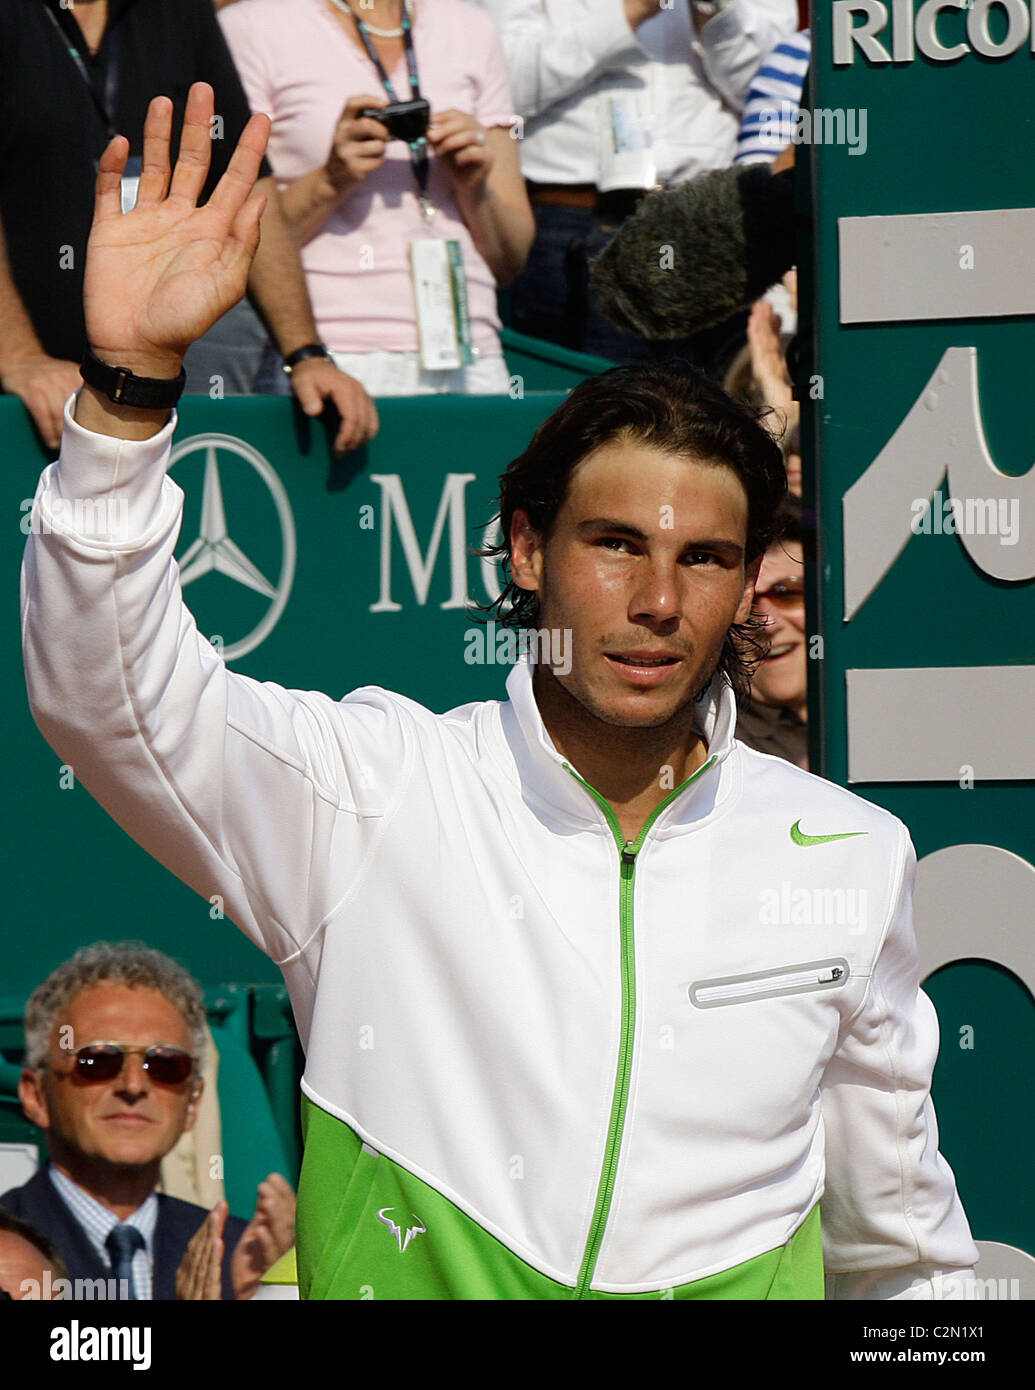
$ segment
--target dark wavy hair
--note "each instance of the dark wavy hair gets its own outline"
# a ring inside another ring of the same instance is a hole
[[[583,381],[538,428],[526,450],[509,464],[499,481],[500,543],[476,551],[477,556],[502,560],[506,581],[500,596],[490,604],[475,605],[470,615],[478,621],[493,619],[502,626],[521,629],[538,627],[539,605],[537,593],[517,587],[511,575],[510,529],[516,509],[524,510],[536,531],[547,538],[567,494],[575,467],[596,450],[618,439],[637,442],[702,463],[732,469],[742,484],[749,499],[745,563],[764,553],[773,539],[776,511],[787,490],[782,450],[761,421],[768,412],[731,398],[722,388],[684,361],[672,359],[649,364],[616,367]],[[756,634],[765,620],[753,614],[746,623],[730,626],[717,667],[740,700],[746,698],[753,669],[765,652]]]

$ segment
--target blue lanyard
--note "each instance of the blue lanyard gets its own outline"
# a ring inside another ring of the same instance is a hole
[[[411,99],[417,100],[420,94],[416,60],[411,31],[412,27],[408,7],[404,1],[402,23],[403,39],[407,59],[409,80],[411,88]],[[398,96],[368,35],[368,28],[364,20],[357,17],[349,6],[349,11],[355,21],[360,37],[371,60],[376,67],[385,90],[392,102],[398,101]]]
[[[402,29],[412,101],[421,98],[416,59],[411,30],[412,28],[407,0],[403,0]],[[367,53],[377,70],[386,94],[393,103],[399,100],[396,92],[380,59],[369,37],[366,23],[355,15],[349,5],[349,12],[353,19]],[[426,136],[409,143],[410,155],[415,177],[419,187],[422,202],[426,191],[429,172]]]

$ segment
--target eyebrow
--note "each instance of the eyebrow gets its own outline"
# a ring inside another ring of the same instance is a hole
[[[650,541],[646,533],[626,522],[611,518],[593,518],[577,523],[575,530],[582,536],[607,532],[624,534],[644,543]],[[743,558],[745,551],[744,547],[736,543],[719,539],[701,539],[687,542],[683,550],[707,550],[719,553],[735,561]]]

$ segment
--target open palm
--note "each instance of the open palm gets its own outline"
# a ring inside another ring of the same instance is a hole
[[[136,207],[123,215],[119,188],[130,146],[122,136],[114,139],[99,161],[94,220],[88,244],[84,277],[84,303],[87,337],[96,356],[113,364],[127,366],[142,375],[176,375],[186,349],[242,296],[259,239],[259,219],[266,199],[253,192],[270,130],[267,116],[253,116],[243,132],[228,167],[205,207],[196,207],[210,167],[213,94],[208,84],[194,84],[188,98],[177,164],[170,177],[169,155],[173,106],[167,97],[151,101],[145,125],[142,169]]]

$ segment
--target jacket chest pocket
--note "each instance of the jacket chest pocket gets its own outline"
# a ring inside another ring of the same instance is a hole
[[[763,999],[839,989],[847,985],[850,975],[850,966],[843,957],[790,965],[776,969],[699,981],[689,985],[690,1002],[697,1008],[711,1008]]]

